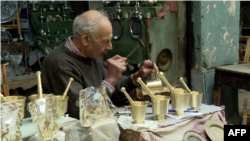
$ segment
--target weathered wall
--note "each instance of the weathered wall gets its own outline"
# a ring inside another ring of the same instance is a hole
[[[164,17],[163,19],[154,19],[150,21],[150,33],[151,53],[151,60],[155,62],[157,62],[157,58],[161,50],[165,49],[166,48],[170,50],[171,50],[173,57],[172,61],[171,66],[168,70],[163,72],[168,81],[173,85],[179,84],[178,83],[178,34],[178,26],[177,28],[178,22],[178,14],[175,12],[168,11]]]
[[[194,51],[193,58],[191,64],[191,85],[192,89],[198,91],[202,91],[206,97],[203,100],[204,103],[212,104],[212,96],[214,72],[212,68],[223,65],[237,63],[238,59],[239,36],[239,17],[240,1],[204,1],[196,2],[192,2],[191,6],[192,12],[192,16],[194,45]]]
[[[218,66],[228,64],[232,64],[238,61],[238,56],[239,36],[238,38],[239,30],[239,16],[240,2],[236,1],[221,1],[217,2],[213,1],[202,1],[201,4],[201,48],[202,62],[204,63],[204,67],[208,69]]]
[[[178,1],[178,75],[179,77],[183,77],[184,81],[187,82],[187,48],[187,21],[186,4],[188,2],[184,1]],[[180,86],[182,86],[181,83]]]

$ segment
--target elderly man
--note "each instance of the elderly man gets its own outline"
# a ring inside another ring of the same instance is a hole
[[[101,13],[94,10],[89,11],[76,17],[73,24],[73,37],[69,37],[66,41],[52,51],[46,57],[43,62],[42,69],[42,84],[44,93],[52,93],[58,95],[62,95],[68,83],[70,76],[74,79],[68,92],[69,99],[68,110],[69,116],[79,119],[79,107],[76,106],[76,102],[79,98],[79,91],[91,86],[98,87],[101,85],[107,86],[107,93],[110,97],[112,101],[118,100],[124,98],[124,94],[120,90],[121,87],[125,87],[128,92],[136,88],[136,80],[138,77],[147,78],[150,74],[154,72],[152,61],[147,60],[143,62],[143,65],[139,71],[128,77],[121,76],[126,69],[125,63],[127,59],[118,55],[117,55],[107,60],[107,70],[103,65],[101,58],[106,52],[112,49],[112,45],[111,41],[112,37],[112,26],[109,20]]]

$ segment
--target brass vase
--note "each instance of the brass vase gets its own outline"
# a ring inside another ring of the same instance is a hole
[[[183,116],[184,114],[184,110],[187,110],[189,105],[190,95],[191,95],[189,91],[180,89],[175,89],[174,91],[176,92],[174,93],[171,92],[171,104],[173,109],[176,110],[176,115],[179,116]]]
[[[161,95],[155,95],[156,99],[151,99],[152,101],[152,110],[154,114],[156,114],[155,120],[158,121],[164,121],[167,120],[163,117],[167,114],[168,114],[169,104],[171,98],[167,96]]]

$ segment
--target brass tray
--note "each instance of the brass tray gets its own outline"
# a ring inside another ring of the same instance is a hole
[[[205,123],[205,130],[209,137],[212,141],[223,141],[224,139],[224,124],[222,122],[215,120],[209,119],[211,120],[207,120]]]
[[[198,133],[194,131],[188,131],[184,134],[183,141],[207,141],[203,136]]]

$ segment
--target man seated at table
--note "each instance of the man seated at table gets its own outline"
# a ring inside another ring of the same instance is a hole
[[[112,37],[112,26],[109,20],[101,13],[95,10],[91,10],[76,17],[73,24],[73,37],[69,37],[66,41],[49,53],[43,61],[42,70],[42,84],[44,93],[52,93],[56,95],[62,95],[68,83],[70,76],[74,79],[68,92],[69,99],[68,110],[69,116],[79,119],[79,108],[76,104],[76,102],[79,98],[79,91],[91,86],[98,87],[101,85],[107,86],[107,93],[110,97],[112,101],[116,101],[125,97],[123,93],[119,91],[121,87],[125,87],[127,92],[129,92],[136,88],[136,80],[139,76],[143,79],[147,78],[150,74],[154,72],[153,65],[150,60],[145,60],[140,70],[128,77],[122,76],[123,72],[126,71],[126,58],[117,55],[107,60],[107,70],[103,65],[101,58],[106,52],[112,49],[112,45],[111,41]],[[157,73],[158,69],[155,65]]]

